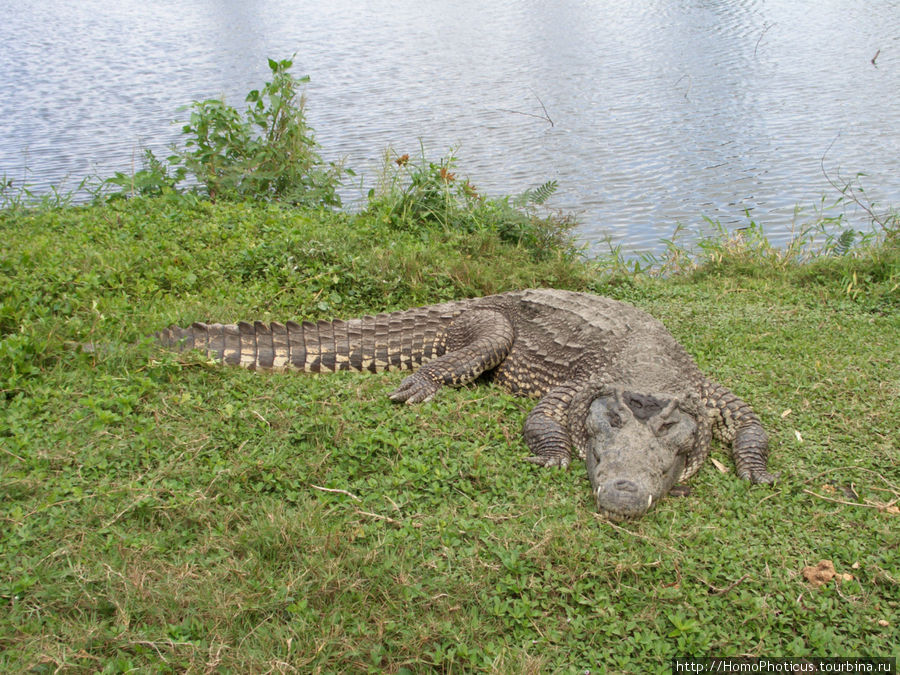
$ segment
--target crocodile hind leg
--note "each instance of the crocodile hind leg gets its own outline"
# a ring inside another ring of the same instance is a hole
[[[502,313],[491,310],[472,310],[461,314],[450,323],[445,334],[446,351],[443,355],[423,365],[414,373],[403,380],[398,388],[390,394],[391,400],[411,404],[430,400],[443,385],[461,385],[472,381],[484,372],[495,367],[505,359],[513,344],[515,333],[511,323]]]
[[[766,433],[758,417],[749,405],[723,386],[711,381],[707,380],[703,388],[702,396],[713,422],[713,435],[722,441],[732,443],[732,454],[738,477],[749,480],[753,483],[774,483],[777,477],[767,471],[768,441]]]

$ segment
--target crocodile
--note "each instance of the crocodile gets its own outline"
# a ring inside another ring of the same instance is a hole
[[[515,395],[539,398],[524,423],[523,437],[532,454],[526,460],[544,467],[568,467],[574,454],[584,461],[598,512],[613,522],[640,517],[679,483],[691,478],[709,457],[711,437],[730,445],[737,475],[754,483],[772,483],[776,478],[767,471],[768,438],[755,411],[727,388],[707,378],[661,322],[632,305],[594,294],[552,289],[531,289],[473,298],[347,320],[287,322],[194,323],[186,328],[172,326],[153,335],[165,348],[201,351],[213,360],[254,370],[320,372],[413,370],[389,396],[393,401],[414,404],[430,400],[443,385],[461,386],[483,376]]]

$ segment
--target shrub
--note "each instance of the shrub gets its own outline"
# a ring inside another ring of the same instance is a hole
[[[109,196],[154,196],[175,190],[177,184],[187,179],[196,190],[213,201],[246,199],[286,202],[298,205],[340,207],[338,191],[344,171],[337,163],[325,163],[319,154],[313,131],[306,122],[304,97],[299,90],[309,77],[296,78],[289,71],[293,62],[288,59],[277,61],[268,59],[273,78],[259,90],[252,90],[246,97],[248,107],[243,114],[220,99],[195,100],[189,107],[191,114],[181,130],[186,139],[183,148],[175,147],[167,165],[149,150],[145,151],[143,169],[132,176],[119,173],[105,183],[122,188]]]
[[[452,153],[436,162],[427,160],[423,151],[418,161],[411,161],[408,154],[393,157],[387,152],[380,186],[369,191],[365,214],[394,229],[406,231],[426,231],[430,228],[468,232],[491,231],[497,233],[503,242],[525,247],[537,258],[542,258],[552,250],[574,251],[570,232],[576,223],[572,217],[549,213],[538,213],[538,209],[557,190],[557,181],[550,181],[513,197],[491,198],[481,195],[468,178],[461,178],[457,176],[455,158]]]

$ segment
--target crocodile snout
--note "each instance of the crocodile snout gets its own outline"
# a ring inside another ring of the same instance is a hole
[[[643,487],[633,480],[618,478],[612,478],[599,484],[595,493],[598,510],[613,520],[624,520],[639,517],[645,513],[653,504],[653,495],[648,486]]]

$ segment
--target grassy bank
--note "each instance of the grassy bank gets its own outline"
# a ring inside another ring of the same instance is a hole
[[[102,206],[0,212],[0,494],[0,669],[5,671],[340,672],[668,672],[668,658],[679,655],[898,656],[900,568],[898,421],[900,414],[900,257],[896,244],[798,266],[724,246],[700,270],[662,280],[586,263],[571,251],[520,245],[491,231],[388,228],[384,209],[357,216],[245,204],[158,199],[127,200]],[[782,474],[776,487],[750,486],[709,463],[693,481],[690,496],[665,500],[642,521],[614,526],[595,516],[583,470],[544,471],[526,463],[520,428],[531,404],[486,385],[447,391],[422,407],[391,406],[386,397],[401,375],[273,376],[212,367],[192,357],[161,353],[141,337],[167,324],[209,319],[307,319],[348,316],[530,286],[554,286],[597,292],[638,304],[664,321],[708,373],[754,404],[772,437],[771,469]],[[801,570],[827,559],[844,578],[813,588]],[[71,344],[91,341],[105,346],[95,354],[80,353]]]

